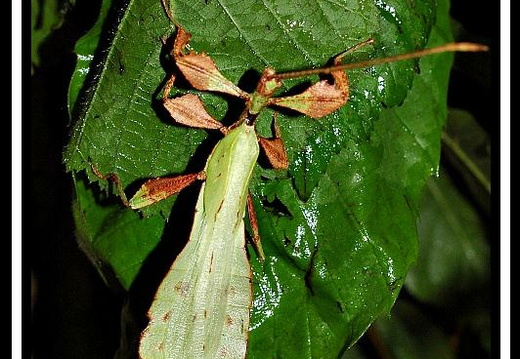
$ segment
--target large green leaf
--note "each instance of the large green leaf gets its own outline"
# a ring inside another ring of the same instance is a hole
[[[386,347],[391,354],[387,355],[393,358],[406,359],[413,359],[417,358],[428,359],[455,359],[456,355],[453,351],[449,336],[443,332],[441,327],[437,323],[433,322],[418,308],[412,304],[406,301],[400,301],[393,309],[391,318],[380,318],[375,322],[374,327],[380,337],[381,342],[387,343]]]
[[[429,181],[423,198],[421,215],[418,225],[421,241],[421,249],[419,253],[419,263],[411,270],[406,282],[408,290],[417,298],[434,306],[445,306],[449,303],[455,301],[453,297],[472,292],[481,283],[485,283],[489,276],[489,249],[485,236],[484,224],[476,211],[461,194],[455,190],[446,174],[441,173],[441,177]]]
[[[317,120],[282,113],[277,117],[289,152],[290,169],[281,173],[258,166],[250,187],[257,211],[266,259],[262,264],[250,250],[254,277],[254,306],[252,313],[249,358],[333,358],[358,339],[374,319],[391,308],[417,251],[415,219],[418,202],[425,180],[438,169],[440,132],[446,116],[446,87],[451,57],[442,55],[350,72],[351,92],[348,104],[330,116]],[[175,32],[158,0],[133,0],[109,17],[82,93],[75,105],[75,123],[64,157],[67,169],[74,174],[76,186],[75,214],[80,241],[102,273],[107,267],[128,290],[147,267],[158,265],[155,275],[160,277],[187,239],[197,188],[150,208],[140,215],[104,198],[99,189],[109,186],[91,173],[91,163],[104,173],[115,172],[129,192],[147,178],[199,170],[217,138],[202,131],[174,125],[161,108],[159,99],[164,82],[173,67],[164,53],[161,39]],[[400,0],[367,2],[355,0],[301,2],[293,1],[179,1],[171,4],[175,20],[193,34],[191,48],[208,53],[227,77],[248,91],[254,88],[259,72],[268,65],[280,71],[322,66],[334,55],[367,38],[375,38],[376,44],[353,53],[346,61],[386,56],[416,49],[451,40],[446,3],[432,0],[412,3]],[[242,102],[209,94],[200,94],[209,112],[230,124],[241,111]],[[258,132],[268,136],[272,112],[266,111],[260,119]],[[170,251],[153,251],[159,243],[169,243]],[[77,93],[84,80],[71,83],[71,94]],[[287,81],[287,89],[303,81]],[[438,22],[430,39],[430,31],[437,16]],[[165,264],[154,263],[158,257]]]
[[[103,0],[100,6],[98,19],[89,32],[82,37],[76,42],[74,50],[76,55],[76,67],[69,84],[68,103],[70,112],[71,112],[77,100],[79,94],[90,70],[95,53],[102,35],[104,26],[112,1],[110,0]],[[94,69],[91,74],[96,71]]]
[[[65,13],[67,12],[73,1],[65,1],[51,0],[43,1],[31,0],[31,63],[33,67],[39,67],[41,62],[40,55],[40,47],[48,38],[51,33],[62,25]]]

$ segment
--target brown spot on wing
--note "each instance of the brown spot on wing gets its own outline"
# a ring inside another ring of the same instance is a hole
[[[222,346],[219,350],[218,354],[220,358],[221,357],[229,357],[231,353],[230,353],[229,349],[225,346]]]
[[[181,296],[185,296],[188,292],[189,288],[189,283],[183,282],[185,281],[180,281],[174,286],[174,290],[180,294]]]
[[[218,212],[220,212],[224,203],[224,200],[222,200],[219,204],[217,211]]]
[[[230,326],[232,325],[234,321],[232,317],[228,314],[227,313],[226,318],[225,324],[226,326]]]
[[[163,315],[162,320],[163,322],[167,322],[170,319],[171,315],[171,311],[169,311]]]
[[[214,256],[214,252],[212,251],[211,255],[209,268],[208,272],[211,273],[213,269],[213,262]]]
[[[241,320],[241,333],[243,333],[248,332],[249,328],[245,321],[243,320]]]
[[[226,295],[231,297],[232,296],[236,294],[237,292],[236,288],[234,286],[230,286],[225,289],[225,293]]]

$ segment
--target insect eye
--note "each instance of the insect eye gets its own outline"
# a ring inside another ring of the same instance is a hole
[[[259,114],[248,112],[246,116],[245,121],[248,126],[252,126],[256,120],[256,119],[258,115]]]

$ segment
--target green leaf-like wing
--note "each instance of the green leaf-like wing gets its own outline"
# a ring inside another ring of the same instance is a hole
[[[320,120],[281,112],[277,118],[288,152],[291,167],[285,173],[257,167],[250,188],[254,198],[266,260],[263,265],[251,251],[254,280],[254,306],[251,319],[249,358],[333,358],[357,340],[375,318],[391,309],[417,251],[415,219],[419,196],[426,179],[438,169],[440,131],[446,116],[446,87],[451,57],[442,55],[349,72],[350,100],[342,109]],[[83,244],[100,268],[110,268],[125,288],[131,287],[158,242],[175,243],[177,249],[163,255],[167,268],[188,237],[196,189],[144,211],[144,218],[116,204],[107,205],[91,181],[106,189],[107,185],[89,171],[92,163],[103,173],[117,173],[125,188],[134,189],[148,178],[199,171],[217,138],[200,131],[175,125],[160,106],[161,90],[173,67],[164,52],[162,38],[173,35],[174,28],[158,0],[133,0],[107,17],[107,39],[101,42],[75,107],[75,123],[63,160],[77,179],[75,213]],[[403,0],[369,2],[354,0],[301,2],[275,1],[177,1],[171,3],[172,16],[192,34],[191,48],[210,54],[223,74],[246,91],[254,89],[260,72],[267,66],[283,71],[323,66],[331,57],[368,38],[375,38],[373,47],[365,47],[344,60],[349,62],[403,53],[429,45],[450,41],[446,1],[423,1],[412,4]],[[244,103],[208,93],[199,93],[210,115],[228,124],[237,118]],[[269,136],[272,111],[266,111],[259,119],[259,134]],[[312,79],[286,81],[286,92],[293,86],[307,86]],[[71,92],[79,91],[81,80],[71,86]]]

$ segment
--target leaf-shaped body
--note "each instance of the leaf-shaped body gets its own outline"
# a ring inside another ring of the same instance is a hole
[[[150,323],[142,334],[140,353],[142,359],[164,358],[245,358],[249,327],[249,311],[252,303],[251,272],[244,243],[244,216],[249,180],[259,152],[256,135],[253,127],[244,123],[228,133],[215,147],[206,164],[205,170],[207,177],[201,189],[196,207],[193,227],[189,242],[179,255],[159,288],[149,312]]]

